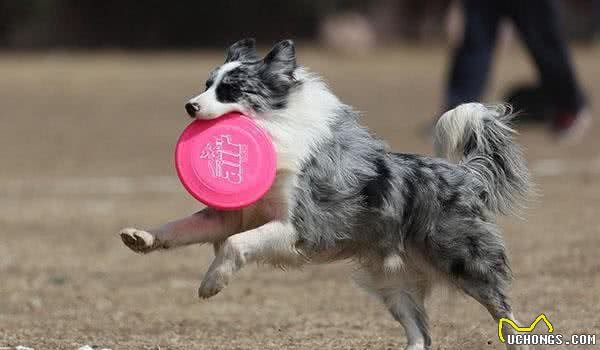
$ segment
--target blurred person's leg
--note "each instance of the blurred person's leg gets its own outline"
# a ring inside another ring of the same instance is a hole
[[[560,30],[558,4],[552,0],[506,0],[507,14],[514,22],[517,29],[533,58],[541,80],[541,85],[555,105],[557,112],[553,122],[557,133],[569,133],[579,127],[580,121],[589,121],[588,113],[584,110],[585,100],[577,80],[569,55],[568,48]]]
[[[501,6],[502,0],[491,0],[487,1],[475,0],[463,0],[464,18],[464,33],[461,45],[454,50],[449,73],[445,108],[450,109],[462,103],[480,100],[487,81],[496,41],[498,24],[502,15]]]

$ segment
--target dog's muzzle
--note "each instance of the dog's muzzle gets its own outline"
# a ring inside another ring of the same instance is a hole
[[[193,118],[197,115],[196,114],[200,109],[200,105],[196,103],[190,102],[189,102],[185,104],[185,109],[188,115]]]

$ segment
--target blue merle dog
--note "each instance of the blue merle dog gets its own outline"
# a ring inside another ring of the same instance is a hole
[[[188,217],[151,230],[123,229],[120,234],[125,244],[136,252],[146,253],[154,250],[207,242],[213,243],[216,255],[199,288],[199,297],[208,298],[220,292],[241,268],[251,262],[264,262],[279,266],[297,267],[307,263],[322,263],[343,259],[352,259],[358,266],[356,279],[360,285],[378,297],[405,329],[408,350],[431,349],[431,340],[423,301],[437,281],[445,281],[480,302],[496,320],[505,317],[514,319],[507,298],[507,289],[511,275],[502,237],[496,222],[496,214],[509,214],[518,209],[529,188],[528,170],[520,149],[513,139],[514,131],[509,127],[510,113],[506,108],[475,103],[465,104],[445,113],[435,127],[435,144],[439,158],[390,152],[385,144],[360,125],[358,113],[340,101],[319,77],[297,64],[293,41],[278,42],[263,59],[257,55],[254,40],[246,39],[233,44],[228,50],[225,63],[210,73],[204,92],[188,101],[184,108],[192,118],[213,119],[232,111],[239,111],[252,117],[271,134],[278,154],[278,170],[274,185],[260,201],[242,210],[224,211],[208,208]]]

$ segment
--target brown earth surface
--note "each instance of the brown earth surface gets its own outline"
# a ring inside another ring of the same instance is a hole
[[[236,276],[229,287],[209,301],[198,301],[196,290],[212,255],[212,248],[196,246],[144,256],[134,254],[123,245],[116,233],[124,226],[150,226],[197,211],[199,206],[178,183],[172,165],[172,147],[179,133],[188,121],[183,108],[184,101],[202,87],[208,69],[222,60],[221,52],[127,54],[102,52],[95,54],[0,54],[0,316],[0,347],[28,346],[37,349],[75,349],[85,344],[115,349],[400,349],[406,344],[403,331],[378,302],[353,286],[349,276],[353,268],[349,263],[307,267],[300,271],[278,271],[265,266],[250,266]],[[557,145],[542,128],[522,130],[521,137],[540,192],[523,219],[501,218],[516,279],[511,294],[517,316],[528,323],[543,311],[552,322],[557,334],[589,333],[600,335],[600,131],[597,122],[588,136],[578,146]],[[396,48],[351,58],[300,46],[300,61],[324,75],[337,94],[346,102],[365,112],[364,122],[398,152],[431,153],[431,144],[420,130],[437,113],[446,62],[445,50],[428,48]],[[454,291],[435,292],[428,304],[435,349],[500,349],[496,326],[482,307]],[[499,54],[489,97],[493,101],[509,83],[534,78],[528,58],[517,48],[509,48]],[[600,101],[600,50],[580,47],[575,53],[579,73],[592,101]]]

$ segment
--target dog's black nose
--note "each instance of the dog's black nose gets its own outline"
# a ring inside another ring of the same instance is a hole
[[[200,106],[196,103],[193,103],[189,102],[185,104],[185,107],[186,111],[191,118],[195,117],[197,111],[198,112],[200,110]]]

